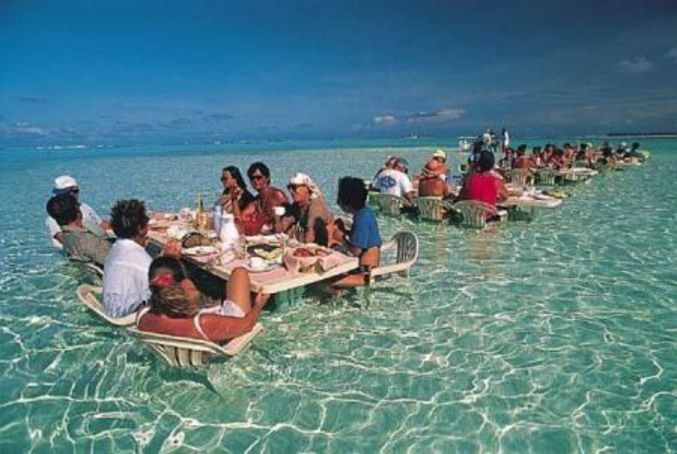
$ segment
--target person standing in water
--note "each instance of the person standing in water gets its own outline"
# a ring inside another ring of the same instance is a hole
[[[505,150],[509,148],[510,146],[510,136],[508,130],[504,127],[502,130],[502,142],[501,147],[502,145],[502,150],[505,154]]]

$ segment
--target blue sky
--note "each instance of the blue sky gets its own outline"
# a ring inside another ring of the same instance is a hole
[[[673,0],[539,1],[183,1],[58,1],[4,0],[0,6],[0,145],[75,143],[171,143],[270,138],[337,138],[398,137],[409,134],[444,136],[477,132],[482,127],[508,125],[516,135],[597,133],[613,131],[677,130],[677,2]]]

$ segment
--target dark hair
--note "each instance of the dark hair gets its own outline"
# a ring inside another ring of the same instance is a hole
[[[149,308],[151,313],[156,314],[163,314],[173,318],[181,318],[193,316],[199,311],[199,304],[190,304],[186,297],[184,289],[181,286],[181,282],[187,278],[187,273],[183,265],[179,259],[173,257],[163,256],[153,260],[149,268],[148,276],[151,295],[149,302]],[[160,283],[158,277],[166,277],[162,275],[169,277]]]
[[[258,170],[266,179],[270,179],[270,171],[268,167],[262,162],[256,162],[252,164],[251,164],[247,171],[247,176],[251,179],[253,174]]]
[[[238,186],[242,189],[247,189],[246,183],[238,167],[234,166],[227,166],[222,169],[222,172],[227,172],[235,179]]]
[[[638,149],[640,147],[640,143],[638,142],[634,142],[633,141],[632,146],[633,151],[634,149]]]
[[[365,207],[368,193],[363,180],[358,178],[348,176],[340,179],[338,185],[338,189],[337,204],[346,206],[355,210],[359,210]]]
[[[117,237],[126,239],[131,238],[138,234],[141,229],[148,223],[149,219],[146,213],[144,202],[134,199],[127,200],[118,200],[111,211],[111,224],[114,232]]]
[[[533,147],[532,149],[532,153],[540,153],[541,151],[541,147],[540,147],[536,146],[538,147]]]
[[[312,226],[315,237],[314,242],[319,245],[327,247],[329,240],[329,233],[326,225],[323,219],[316,217]]]
[[[476,162],[476,168],[481,172],[485,172],[490,170],[494,168],[495,162],[495,158],[493,154],[489,151],[484,150],[480,153],[478,158]]]
[[[527,147],[527,145],[525,144],[520,144],[517,148],[518,153],[520,150],[525,151],[526,151]]]
[[[285,213],[282,217],[293,217],[296,223],[300,218],[300,211],[299,206],[293,203],[283,203],[281,206],[285,208]]]
[[[48,213],[61,227],[69,224],[77,219],[79,214],[79,204],[76,198],[70,193],[63,193],[51,197],[47,203],[46,208]]]

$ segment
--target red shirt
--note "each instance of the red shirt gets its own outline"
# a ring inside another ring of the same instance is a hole
[[[484,202],[492,206],[496,206],[498,195],[497,184],[496,177],[489,172],[484,172],[480,173],[473,173],[468,176],[466,182],[466,198],[469,200],[474,200]]]

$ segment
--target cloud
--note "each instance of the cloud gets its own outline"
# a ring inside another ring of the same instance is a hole
[[[213,122],[220,122],[230,120],[234,118],[234,116],[230,114],[226,113],[216,113],[212,114],[204,115],[203,118],[204,121]]]
[[[378,125],[387,125],[385,126],[397,124],[399,121],[395,116],[391,115],[382,115],[378,116],[374,116],[373,118],[373,122]]]
[[[672,62],[677,63],[677,47],[674,47],[672,48],[665,53],[666,57],[672,61]]]
[[[37,103],[42,104],[47,103],[47,98],[42,97],[30,96],[22,96],[17,98],[20,101],[26,103]]]
[[[33,125],[27,122],[16,122],[10,126],[10,132],[13,133],[23,135],[45,136],[49,134],[48,129],[39,126]]]
[[[445,121],[459,119],[465,113],[464,109],[452,108],[448,108],[435,111],[425,111],[417,112],[406,117],[406,121],[410,123],[424,122],[427,121]]]
[[[645,57],[638,57],[638,58],[627,60],[629,59],[624,60],[619,63],[620,71],[628,73],[643,73],[652,71],[654,69],[655,65]]]

